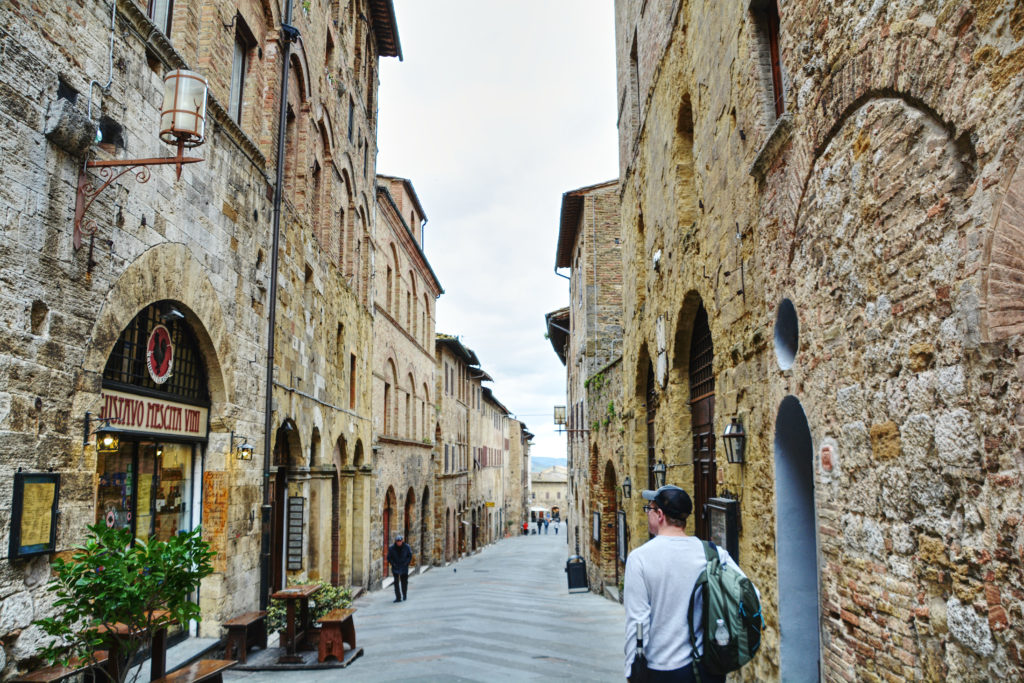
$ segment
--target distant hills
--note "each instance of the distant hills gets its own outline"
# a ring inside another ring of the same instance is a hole
[[[566,458],[540,457],[531,457],[531,472],[538,472],[553,466],[566,466],[567,463]]]

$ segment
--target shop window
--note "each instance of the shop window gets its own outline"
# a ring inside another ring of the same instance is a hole
[[[141,389],[167,399],[198,405],[208,406],[210,402],[207,386],[207,375],[200,353],[198,343],[182,312],[172,301],[161,301],[142,310],[122,332],[109,356],[103,375],[103,387],[108,388],[135,391]],[[148,364],[151,341],[153,363],[158,373],[165,369],[167,374],[154,375]],[[157,338],[154,332],[158,326],[163,327],[168,333]]]

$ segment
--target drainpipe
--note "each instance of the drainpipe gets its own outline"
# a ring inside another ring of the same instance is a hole
[[[278,259],[280,236],[280,226],[283,185],[289,68],[291,43],[298,37],[298,31],[290,25],[292,9],[292,0],[287,0],[281,27],[282,41],[282,73],[277,146],[277,163],[272,224],[272,247],[271,254],[268,327],[264,437],[263,500],[261,511],[261,553],[259,609],[266,610],[268,605],[271,574],[271,532],[270,471],[272,440],[272,399],[276,320],[276,303],[278,279]]]

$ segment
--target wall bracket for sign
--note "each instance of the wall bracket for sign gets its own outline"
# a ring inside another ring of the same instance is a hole
[[[33,473],[17,472],[14,476],[14,484],[8,559],[13,560],[54,552],[56,547],[56,532],[59,497],[60,473]]]

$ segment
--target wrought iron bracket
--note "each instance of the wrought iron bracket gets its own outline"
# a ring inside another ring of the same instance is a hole
[[[153,158],[130,160],[114,160],[90,161],[85,164],[79,176],[75,210],[73,241],[75,250],[81,249],[83,236],[93,236],[99,227],[94,219],[85,219],[85,214],[97,197],[113,182],[127,173],[133,172],[138,183],[147,183],[152,175],[149,167],[160,165],[176,165],[176,178],[180,179],[182,165],[203,161],[203,158],[183,157],[184,145],[179,140],[176,157],[166,158]],[[102,184],[97,187],[86,171],[91,168],[97,169]]]

